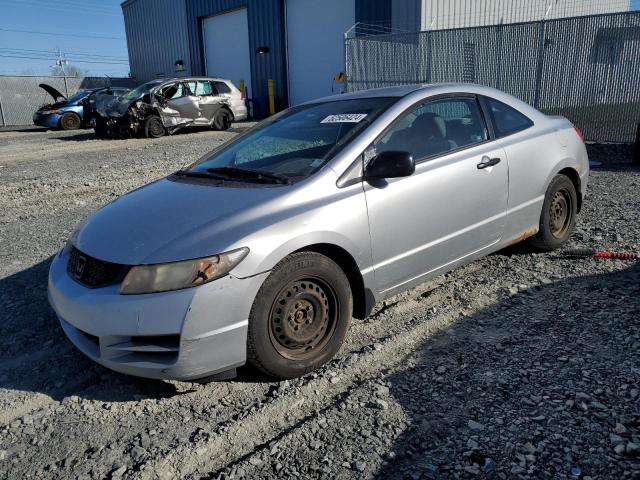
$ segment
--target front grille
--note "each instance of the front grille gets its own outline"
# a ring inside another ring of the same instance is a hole
[[[83,253],[75,247],[72,246],[69,259],[67,266],[67,270],[71,277],[80,283],[90,288],[102,287],[115,284],[121,282],[129,269],[129,266],[125,265],[107,262],[92,257]]]

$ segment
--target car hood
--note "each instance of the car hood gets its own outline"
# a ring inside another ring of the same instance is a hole
[[[256,219],[263,218],[268,202],[287,193],[292,187],[263,185],[234,188],[196,181],[173,180],[165,178],[124,195],[104,207],[88,218],[76,233],[73,242],[78,249],[90,256],[107,261],[130,265],[161,263],[203,257],[227,250],[243,237],[251,229],[255,229]]]
[[[45,104],[38,108],[37,112],[41,112],[54,109],[58,109],[70,106],[66,100],[62,101],[53,103],[54,104]]]
[[[39,84],[39,87],[46,91],[53,99],[55,103],[59,99],[66,100],[66,97],[53,87],[47,84],[41,83],[43,84]]]

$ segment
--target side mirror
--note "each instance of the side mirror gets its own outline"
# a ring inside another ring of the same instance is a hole
[[[368,164],[366,168],[365,177],[370,178],[375,178],[380,179],[406,177],[412,175],[415,171],[415,162],[410,152],[402,151],[384,151],[372,159]]]

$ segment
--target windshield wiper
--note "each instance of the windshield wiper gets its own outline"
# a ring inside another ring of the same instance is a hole
[[[263,172],[235,167],[226,166],[222,167],[209,168],[206,170],[209,174],[217,176],[224,179],[229,179],[240,178],[245,179],[286,185],[291,183],[289,177],[279,174],[268,172]]]
[[[180,169],[172,174],[174,175],[190,177],[202,178],[223,180],[227,178],[217,175],[211,174],[204,172],[198,172]]]

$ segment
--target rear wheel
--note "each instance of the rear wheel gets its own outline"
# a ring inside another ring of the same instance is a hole
[[[67,112],[62,115],[59,122],[60,126],[63,130],[74,130],[79,129],[81,125],[81,121],[80,117],[76,114],[71,112]]]
[[[278,378],[290,378],[297,377],[317,368],[332,358],[339,349],[347,333],[352,313],[352,295],[348,279],[338,265],[325,256],[311,252],[302,252],[289,255],[275,267],[261,288],[254,302],[249,319],[248,346],[248,358],[251,364],[271,376]]]
[[[164,126],[160,117],[156,115],[151,115],[145,119],[144,124],[144,134],[146,138],[158,138],[164,136],[166,132]]]
[[[227,130],[230,128],[233,118],[231,112],[224,108],[220,108],[214,115],[212,122],[213,127],[217,130]]]
[[[574,228],[577,214],[577,195],[574,184],[569,178],[564,175],[557,175],[552,181],[547,190],[541,215],[538,234],[528,240],[532,245],[543,250],[550,251],[559,248],[567,242]]]

